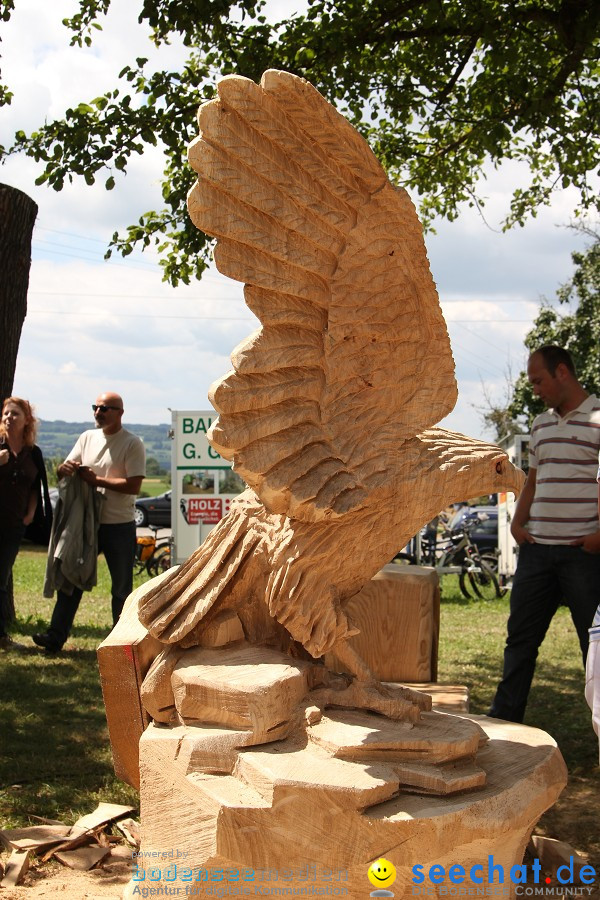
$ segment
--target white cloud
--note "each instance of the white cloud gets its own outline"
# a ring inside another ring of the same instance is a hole
[[[73,361],[70,361],[60,366],[59,371],[59,375],[71,375],[77,372],[78,368],[77,364]]]
[[[257,322],[242,302],[242,287],[211,271],[201,283],[175,290],[161,281],[158,267],[135,269],[135,263],[90,263],[69,259],[59,262],[48,260],[33,261],[30,279],[29,308],[23,331],[15,381],[15,392],[34,399],[41,418],[80,419],[100,390],[115,389],[125,397],[129,421],[167,422],[169,408],[205,408],[208,386],[231,367],[228,358],[231,348],[255,328]],[[44,377],[36,377],[41,365]]]

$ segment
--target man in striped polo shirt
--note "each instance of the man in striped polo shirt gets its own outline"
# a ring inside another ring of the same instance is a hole
[[[539,648],[559,604],[568,605],[578,635],[585,665],[588,645],[588,632],[600,600],[600,554],[594,554],[591,536],[599,530],[597,473],[600,448],[600,400],[588,394],[578,381],[570,354],[559,346],[547,345],[534,352],[529,358],[527,372],[535,393],[549,409],[534,419],[529,450],[530,470],[515,510],[511,530],[520,550],[512,591],[502,678],[488,715],[516,722],[522,722]]]

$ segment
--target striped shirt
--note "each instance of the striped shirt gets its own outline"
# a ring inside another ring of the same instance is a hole
[[[600,450],[600,399],[590,395],[579,407],[561,418],[553,408],[536,417],[533,424],[529,453],[530,467],[536,469],[536,487],[527,528],[538,543],[566,544],[599,530],[597,473]]]

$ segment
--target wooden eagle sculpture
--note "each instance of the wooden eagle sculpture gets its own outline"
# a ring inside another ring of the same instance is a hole
[[[235,609],[249,642],[301,645],[312,658],[333,651],[355,677],[348,689],[353,698],[388,696],[346,641],[355,631],[343,606],[421,527],[451,501],[498,490],[520,491],[524,477],[500,448],[433,426],[453,409],[457,395],[453,358],[416,211],[406,192],[393,186],[364,139],[306,80],[273,69],[264,73],[260,86],[243,77],[228,76],[218,84],[218,98],[199,109],[200,137],[190,146],[189,160],[200,176],[187,201],[194,224],[217,239],[215,261],[220,272],[245,283],[245,300],[263,326],[232,352],[233,371],[211,387],[210,399],[219,414],[208,440],[249,485],[196,553],[141,600],[139,619],[162,642],[193,646],[222,610]],[[391,714],[409,718],[421,701],[405,688]]]

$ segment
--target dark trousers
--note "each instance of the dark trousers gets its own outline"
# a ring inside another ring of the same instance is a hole
[[[21,541],[25,531],[25,525],[11,528],[0,528],[0,637],[6,636],[8,626],[11,620],[12,606],[10,602],[8,589],[13,566],[18,553]]]
[[[117,622],[126,599],[133,589],[133,563],[135,554],[136,534],[135,523],[100,524],[98,535],[98,551],[104,554],[111,577],[112,611],[113,627]],[[63,646],[69,635],[83,593],[82,589],[74,588],[72,594],[68,594],[61,590],[57,591],[57,597],[48,632],[57,649]]]
[[[579,639],[584,665],[587,654],[589,636],[588,632],[600,600],[600,555],[590,554],[576,546],[535,544],[525,543],[520,547],[518,564],[511,594],[508,634],[504,654],[503,678],[499,685],[489,713],[492,716],[516,722],[522,722],[534,673],[538,651],[553,617],[561,603],[568,605]]]

